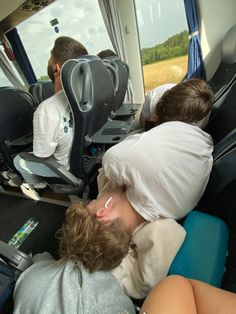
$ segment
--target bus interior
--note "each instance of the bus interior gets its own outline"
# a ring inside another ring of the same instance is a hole
[[[218,218],[226,224],[229,234],[229,238],[224,231],[210,229],[210,224],[202,224],[216,246],[225,246],[217,238],[224,238],[228,245],[217,252],[222,255],[223,269],[214,268],[220,273],[218,286],[236,293],[236,206],[234,197],[236,186],[236,102],[236,22],[235,18],[236,6],[235,0],[216,1],[192,0],[117,0],[113,1],[105,0],[16,0],[12,1],[2,0],[1,4],[0,17],[0,177],[0,200],[1,204],[0,241],[8,243],[29,218],[34,219],[37,223],[34,229],[21,244],[19,249],[26,254],[34,254],[47,251],[58,259],[58,242],[55,235],[62,225],[67,207],[76,199],[88,200],[97,196],[96,177],[103,153],[110,147],[122,140],[135,128],[146,93],[155,87],[169,82],[174,83],[193,77],[205,78],[215,93],[215,101],[208,124],[205,129],[212,137],[214,142],[213,167],[205,193],[194,211],[204,213]],[[19,174],[13,163],[13,158],[18,154],[29,160],[37,161],[37,157],[29,153],[32,149],[33,130],[32,121],[34,111],[41,102],[54,94],[53,85],[46,73],[50,51],[55,40],[58,36],[70,36],[82,42],[88,49],[89,55],[79,60],[71,60],[63,66],[61,77],[63,87],[71,106],[75,121],[75,132],[71,157],[71,172],[59,167],[49,158],[44,162],[58,175],[54,178],[45,178],[48,187],[37,191],[37,197],[33,198],[22,193],[19,184],[11,184],[13,178]],[[97,53],[106,49],[114,50],[117,56],[98,61]],[[198,246],[193,246],[197,251],[189,260],[197,259],[199,255],[204,254]],[[90,70],[83,70],[80,79],[81,89],[75,75],[81,68]],[[12,313],[12,301],[6,307],[3,313]],[[203,264],[199,267],[206,267],[206,274],[215,267]],[[177,263],[187,268],[181,257]],[[192,231],[192,223],[186,222],[188,230]],[[176,267],[172,266],[171,273],[179,273]],[[197,22],[191,19],[193,15],[197,16]],[[216,261],[216,256],[209,260],[213,263]],[[88,120],[84,115],[88,111]]]

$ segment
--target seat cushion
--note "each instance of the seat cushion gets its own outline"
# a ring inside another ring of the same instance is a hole
[[[226,224],[220,219],[198,211],[192,211],[185,220],[183,225],[187,234],[184,242],[174,260],[169,271],[169,275],[181,275],[190,278],[202,281],[217,287],[220,287],[225,267],[225,263],[227,254],[228,241],[229,233]]]

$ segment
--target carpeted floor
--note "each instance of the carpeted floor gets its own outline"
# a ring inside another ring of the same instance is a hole
[[[32,252],[33,254],[45,251],[47,251],[57,257],[58,245],[55,237],[55,233],[61,226],[64,220],[64,216],[66,208],[62,206],[50,204],[43,202],[35,202],[31,200],[18,197],[0,194],[0,240],[8,242],[21,226],[25,223],[28,218],[33,217],[40,223],[37,226],[26,239],[19,249],[26,253]]]

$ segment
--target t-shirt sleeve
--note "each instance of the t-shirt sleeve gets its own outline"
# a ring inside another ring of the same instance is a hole
[[[33,123],[34,134],[33,141],[33,154],[39,157],[48,157],[52,155],[55,151],[57,144],[56,140],[57,134],[57,122],[44,115],[35,113]]]
[[[150,95],[151,94],[147,94],[145,97],[145,98],[142,109],[140,114],[139,121],[141,126],[144,126],[145,124],[145,122],[149,121],[151,117],[150,102],[151,102]]]
[[[113,182],[113,184],[117,185],[121,187],[126,186],[127,188],[130,184],[130,176],[129,169],[125,163],[121,160],[114,158],[110,159],[110,158],[104,160],[103,165],[104,173],[107,180]]]

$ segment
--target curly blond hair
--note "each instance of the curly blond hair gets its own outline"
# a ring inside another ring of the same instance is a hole
[[[62,227],[57,236],[59,237],[60,243],[60,255],[62,259],[73,259],[76,261],[80,261],[90,272],[99,271],[108,271],[119,265],[123,258],[128,253],[131,237],[131,233],[124,229],[121,219],[118,218],[112,221],[106,222],[102,222],[97,220],[95,215],[90,213],[85,204],[79,202],[73,204],[67,209],[66,214],[65,222]]]

